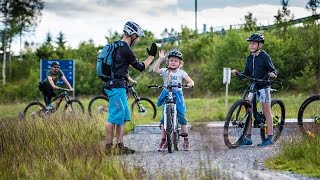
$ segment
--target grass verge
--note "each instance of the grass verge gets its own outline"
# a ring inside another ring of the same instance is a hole
[[[288,141],[284,142],[280,147],[280,151],[278,155],[270,158],[265,161],[266,167],[276,170],[286,171],[290,171],[298,174],[302,174],[309,177],[320,178],[320,136],[305,136],[301,138],[295,136]]]

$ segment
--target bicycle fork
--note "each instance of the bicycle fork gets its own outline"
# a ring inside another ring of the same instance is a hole
[[[175,129],[177,126],[177,114],[176,105],[173,100],[173,93],[171,92],[169,92],[168,97],[169,101],[165,103],[164,110],[164,129],[166,132],[167,128],[167,120],[168,122],[167,115],[167,105],[169,105],[173,106],[173,109],[170,108],[170,111],[173,110],[173,112],[169,112],[172,117],[173,115],[172,120],[174,122],[171,122],[172,128],[172,130],[177,130]]]
[[[175,129],[177,126],[177,118],[176,114],[177,114],[176,106],[175,104],[171,104],[173,105],[173,109],[169,109],[174,111],[173,112],[169,112],[171,115],[172,117],[173,115],[172,122],[173,120],[172,124],[173,130],[177,130]],[[165,104],[164,113],[164,129],[166,132],[167,128],[167,121],[168,123],[167,114],[167,105],[169,104]]]

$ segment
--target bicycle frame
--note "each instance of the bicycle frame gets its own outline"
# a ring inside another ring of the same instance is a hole
[[[57,101],[55,108],[57,110],[59,107],[63,99],[63,97],[66,101],[66,102],[70,101],[70,97],[69,97],[67,92],[70,90],[66,89],[60,88],[60,89],[64,91],[61,93],[50,102],[51,103]]]
[[[258,91],[256,87],[256,82],[266,82],[277,83],[281,84],[281,82],[274,81],[270,80],[264,80],[253,78],[247,76],[242,74],[241,76],[245,76],[244,77],[249,79],[252,81],[248,88],[248,89],[245,90],[243,94],[242,99],[246,99],[246,97],[250,94],[248,93],[252,93],[252,99],[247,101],[252,105],[252,112],[254,119],[253,121],[256,128],[261,128],[264,126],[265,122],[265,117],[261,111],[258,112],[257,107],[257,100],[256,98]],[[271,92],[277,91],[275,89],[271,89]],[[239,109],[237,113],[237,117],[239,115],[240,109]],[[251,115],[250,113],[249,111],[249,115]]]
[[[140,98],[135,90],[133,86],[135,85],[129,85],[128,88],[128,92],[131,93],[134,98],[137,102],[137,104],[139,108],[139,112],[145,112],[145,108],[141,105],[140,100]]]
[[[176,104],[174,100],[172,89],[173,88],[169,88],[169,92],[168,96],[166,101],[165,99],[164,106],[164,114],[167,114],[167,107],[168,105],[172,105],[173,107],[173,112],[172,116],[173,118],[172,120],[173,130],[177,130],[178,128],[177,129],[178,124],[177,119],[177,115]],[[167,116],[164,116],[164,127],[163,127],[166,132],[167,129]]]

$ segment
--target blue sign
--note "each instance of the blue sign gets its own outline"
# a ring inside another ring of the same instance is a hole
[[[52,62],[56,62],[59,64],[59,68],[64,74],[66,78],[72,87],[75,88],[75,61],[73,60],[45,60],[41,59],[40,64],[40,81],[42,81],[46,79],[47,71],[51,69],[51,66]],[[62,79],[59,79],[57,83],[58,87],[60,85],[64,85],[64,83]]]

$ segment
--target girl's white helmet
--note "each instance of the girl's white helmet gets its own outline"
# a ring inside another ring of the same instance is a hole
[[[137,24],[131,21],[127,21],[125,25],[123,31],[126,35],[131,35],[135,34],[140,37],[146,36],[145,35],[143,29]]]

